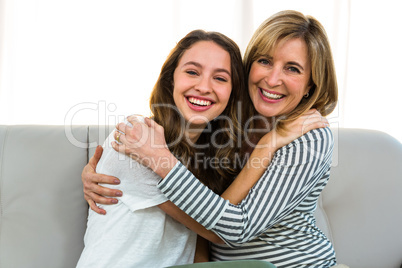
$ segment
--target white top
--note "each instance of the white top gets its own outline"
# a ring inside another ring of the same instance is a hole
[[[174,220],[156,206],[168,200],[156,186],[160,179],[154,172],[128,157],[115,151],[109,144],[115,139],[111,133],[105,142],[103,154],[97,166],[97,173],[111,175],[120,179],[120,185],[105,185],[110,188],[117,188],[123,191],[123,196],[119,198],[118,205],[99,205],[107,211],[107,215],[100,215],[89,209],[87,228],[84,239],[85,247],[78,263],[77,267],[158,267],[164,267],[174,265],[193,263],[196,240],[196,234],[188,229],[183,225]]]

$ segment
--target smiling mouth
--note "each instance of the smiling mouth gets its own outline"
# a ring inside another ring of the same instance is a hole
[[[285,95],[280,94],[276,94],[270,93],[260,88],[260,90],[263,96],[264,96],[270,99],[277,100],[278,100],[285,97]]]
[[[209,106],[213,103],[211,101],[207,100],[203,100],[192,97],[189,97],[188,100],[191,104],[198,106]]]

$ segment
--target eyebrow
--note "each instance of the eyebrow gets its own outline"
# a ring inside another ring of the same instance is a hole
[[[203,67],[200,63],[193,61],[189,61],[182,65],[184,66],[191,65],[193,65],[197,67],[201,68]],[[213,70],[216,72],[224,72],[228,74],[230,77],[231,75],[231,74],[227,69],[223,68],[218,68]]]

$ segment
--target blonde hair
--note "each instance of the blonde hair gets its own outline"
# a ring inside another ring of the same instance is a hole
[[[306,43],[308,50],[308,56],[311,62],[311,73],[309,95],[307,98],[303,98],[296,108],[277,122],[277,128],[279,131],[284,129],[284,122],[295,120],[305,112],[312,108],[316,109],[324,116],[330,114],[334,109],[337,103],[338,93],[336,74],[330,45],[324,27],[314,17],[305,15],[296,11],[287,10],[276,13],[261,24],[254,34],[246,49],[243,61],[247,82],[252,63],[262,56],[269,54],[276,46],[280,41],[299,38]]]

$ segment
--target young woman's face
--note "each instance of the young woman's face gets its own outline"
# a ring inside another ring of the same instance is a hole
[[[232,88],[231,73],[231,65],[230,56],[228,52],[212,41],[199,41],[191,46],[182,56],[174,72],[174,88],[173,95],[175,103],[185,120],[194,126],[205,127],[206,124],[221,114],[227,106],[230,96]]]
[[[255,107],[258,113],[266,117],[271,117],[285,115],[294,110],[301,100],[303,96],[308,92],[311,72],[311,68],[309,59],[307,45],[303,40],[298,38],[285,41],[280,41],[271,55],[262,56],[253,62],[250,70],[248,83],[250,96]]]

